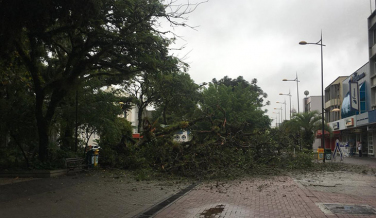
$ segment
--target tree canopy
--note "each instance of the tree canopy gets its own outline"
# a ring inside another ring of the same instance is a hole
[[[53,121],[57,107],[65,98],[87,80],[93,78],[101,78],[110,83],[119,83],[138,72],[154,72],[176,70],[179,60],[168,54],[168,47],[171,41],[163,32],[157,30],[158,19],[164,18],[172,22],[174,18],[179,18],[183,13],[166,13],[166,6],[157,0],[142,0],[138,1],[130,0],[91,0],[83,2],[79,1],[65,1],[61,0],[51,1],[44,0],[34,1],[14,0],[16,1],[0,1],[0,10],[2,15],[0,25],[0,42],[1,58],[7,54],[12,61],[22,67],[23,71],[14,71],[15,74],[26,74],[30,79],[31,89],[35,97],[34,101],[35,115],[39,139],[39,154],[40,160],[44,161],[48,158],[49,131]],[[177,21],[172,25],[180,25]]]
[[[320,115],[317,111],[312,111],[310,112],[309,112],[294,114],[291,120],[286,123],[284,123],[283,128],[287,131],[296,135],[296,138],[299,137],[300,141],[299,143],[301,143],[303,148],[305,149],[312,150],[312,147],[315,139],[315,135],[316,131],[321,129],[322,127],[321,119],[322,119]],[[325,123],[324,127],[326,131],[331,132],[331,128],[327,125]]]

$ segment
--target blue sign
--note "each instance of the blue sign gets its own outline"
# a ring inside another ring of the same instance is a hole
[[[369,123],[376,123],[376,110],[373,110],[371,111],[368,112]]]

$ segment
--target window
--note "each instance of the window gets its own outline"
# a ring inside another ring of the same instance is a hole
[[[374,154],[373,138],[372,132],[368,132],[368,154]]]
[[[350,93],[348,92],[344,98],[342,103],[341,112],[341,117],[344,118],[352,116],[358,114],[363,113],[367,111],[366,102],[366,83],[364,82],[359,85],[359,103],[360,111],[356,111],[351,109],[350,98]]]
[[[359,92],[359,96],[360,100],[359,98],[360,104],[360,113],[363,113],[367,111],[366,104],[366,90],[365,88],[366,84],[364,81],[361,85],[360,83]]]

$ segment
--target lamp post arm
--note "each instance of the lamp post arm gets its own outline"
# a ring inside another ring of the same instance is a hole
[[[303,41],[299,42],[300,45],[305,45],[310,44],[314,45],[327,46],[323,44],[322,45],[322,41],[321,38],[318,42],[314,43],[310,43]]]

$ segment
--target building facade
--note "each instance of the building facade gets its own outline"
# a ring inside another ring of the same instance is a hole
[[[324,109],[325,107],[325,120],[326,122],[330,122],[341,119],[340,107],[341,107],[343,96],[343,81],[349,76],[342,76],[340,77],[339,77],[335,80],[327,87],[325,89],[325,94],[324,98],[325,102]]]
[[[304,104],[303,105],[303,112],[308,113],[306,112],[317,111],[319,113],[321,113],[321,100],[322,100],[321,96],[311,96],[303,99]]]
[[[334,150],[335,146],[335,142],[338,138],[341,146],[345,147],[350,156],[357,153],[356,146],[358,142],[362,142],[362,149],[364,153],[370,156],[374,156],[373,145],[373,137],[374,133],[370,131],[368,126],[372,124],[369,121],[369,114],[372,110],[371,83],[370,63],[368,62],[342,81],[342,88],[341,92],[342,96],[338,99],[341,101],[340,106],[340,111],[331,109],[330,113],[340,113],[339,119],[334,119],[330,120],[329,124],[332,128],[334,137],[329,140],[329,145],[325,147],[333,149]],[[328,100],[333,100],[329,95]]]
[[[351,155],[357,154],[357,143],[361,141],[363,153],[374,158],[375,154],[374,147],[376,142],[376,10],[368,17],[368,40],[369,58],[368,62],[350,75],[346,77],[339,77],[328,86],[325,90],[325,118],[328,124],[333,130],[333,137],[326,136],[325,141],[325,148],[331,148],[334,152],[337,138],[341,147]]]

